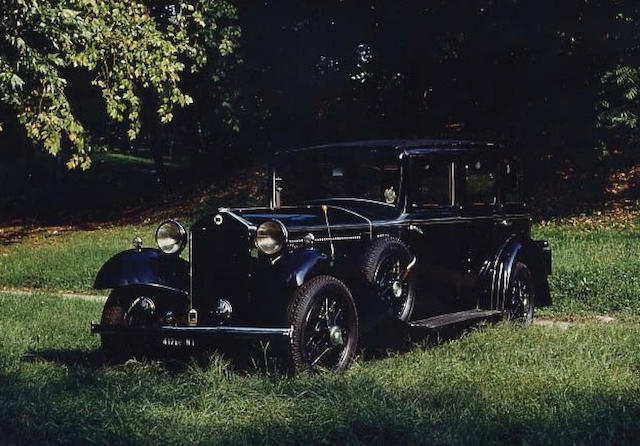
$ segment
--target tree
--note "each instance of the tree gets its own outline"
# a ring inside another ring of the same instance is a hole
[[[640,21],[640,7],[634,4],[622,6],[616,15],[617,28],[615,33],[610,33],[609,38],[616,47],[616,65],[605,72],[601,78],[602,84],[601,99],[599,107],[598,125],[604,130],[600,146],[603,151],[626,149],[638,150],[637,146],[640,141],[638,134],[638,128],[640,124],[640,75],[640,36],[637,32]]]
[[[223,30],[212,33],[221,17],[233,16],[235,11],[226,0],[187,0],[180,2],[113,0],[0,0],[3,19],[0,25],[0,101],[9,106],[25,129],[28,137],[42,145],[47,152],[55,156],[65,147],[69,152],[67,166],[87,168],[90,164],[90,134],[74,111],[74,106],[68,95],[69,79],[76,70],[87,70],[91,75],[91,83],[100,90],[109,118],[126,125],[129,138],[134,139],[140,133],[142,92],[150,90],[157,99],[157,117],[165,124],[173,119],[174,108],[192,103],[193,99],[181,90],[180,81],[184,71],[195,71],[207,63],[208,49],[215,47],[221,57],[231,54],[235,48],[234,33]]]

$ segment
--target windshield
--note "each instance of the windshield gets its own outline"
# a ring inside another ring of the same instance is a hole
[[[275,203],[280,206],[303,203],[322,199],[349,198],[367,199],[395,205],[398,199],[399,181],[399,161],[397,156],[357,151],[337,154],[322,152],[311,153],[307,152],[283,154],[277,159],[274,167],[276,178],[276,191]]]

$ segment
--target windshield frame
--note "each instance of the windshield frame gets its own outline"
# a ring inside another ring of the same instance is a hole
[[[299,203],[287,203],[284,207],[302,204],[316,204],[324,201],[339,200],[353,200],[373,203],[404,210],[406,206],[406,202],[404,180],[405,158],[403,152],[391,151],[386,150],[382,151],[371,148],[372,149],[362,150],[364,157],[378,156],[381,160],[385,158],[390,162],[396,162],[398,167],[397,182],[397,197],[394,203],[388,203],[383,200],[378,200],[354,196],[352,197],[328,197],[309,199]],[[294,157],[300,157],[303,161],[305,157],[317,156],[325,151],[313,151],[293,153],[283,152],[276,154],[271,160],[269,165],[270,189],[269,205],[273,210],[282,207],[280,194],[278,188],[278,181],[282,179],[278,177],[277,166]],[[327,152],[326,156],[335,156],[335,153]]]

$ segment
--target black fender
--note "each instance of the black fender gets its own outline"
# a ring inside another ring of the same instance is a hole
[[[481,294],[490,302],[485,302],[488,308],[503,310],[513,269],[518,258],[524,260],[532,271],[536,284],[536,306],[547,306],[551,304],[551,298],[547,276],[550,272],[550,253],[546,248],[546,242],[535,241],[527,238],[514,236],[508,239],[498,250],[494,258],[482,272],[484,286]]]
[[[276,264],[277,274],[279,286],[286,290],[292,290],[302,285],[309,279],[317,275],[329,273],[330,263],[328,256],[317,249],[311,248],[297,250],[281,258]]]
[[[146,248],[139,251],[134,249],[121,252],[109,259],[101,268],[97,274],[94,284],[95,289],[106,289],[132,287],[148,287],[157,289],[165,294],[172,294],[188,299],[189,289],[189,263],[176,255],[168,255],[157,249]]]
[[[328,257],[317,249],[313,248],[303,248],[285,254],[275,260],[264,258],[259,264],[253,275],[252,286],[252,294],[261,298],[254,300],[254,312],[261,315],[263,324],[265,320],[280,324],[286,321],[287,306],[295,290],[311,278],[321,274],[327,274],[330,270],[330,262]]]

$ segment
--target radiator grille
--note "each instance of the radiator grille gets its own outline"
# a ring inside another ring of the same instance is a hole
[[[239,221],[225,214],[221,224],[214,224],[213,219],[210,223],[192,227],[190,251],[192,278],[192,306],[198,311],[199,323],[212,323],[215,319],[215,311],[218,299],[225,299],[230,302],[233,308],[233,320],[241,320],[245,318],[249,304],[249,288],[251,269],[251,257],[250,253],[251,243],[249,229]]]

